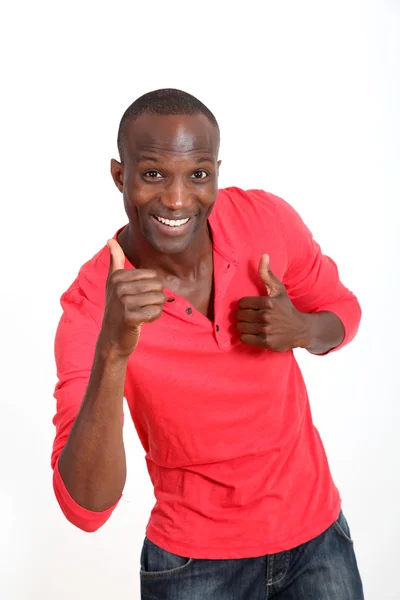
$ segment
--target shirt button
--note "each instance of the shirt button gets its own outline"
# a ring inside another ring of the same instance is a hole
[[[219,332],[220,328],[219,324],[216,324],[216,331]]]
[[[186,309],[186,313],[189,314],[189,315],[193,313],[193,309],[189,307]]]

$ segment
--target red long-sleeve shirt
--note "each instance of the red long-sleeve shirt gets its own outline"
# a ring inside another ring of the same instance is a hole
[[[292,351],[278,353],[242,344],[235,328],[234,315],[241,297],[265,295],[265,287],[258,274],[258,263],[263,252],[270,254],[272,271],[283,282],[294,305],[302,312],[332,311],[342,320],[345,330],[344,346],[352,339],[358,329],[361,313],[357,299],[340,281],[335,263],[324,255],[298,214],[282,199],[263,191],[229,188],[220,191],[209,222],[212,229],[215,291],[214,323],[199,313],[186,299],[164,289],[169,299],[159,320],[143,326],[139,344],[128,362],[124,394],[143,448],[156,499],[146,530],[149,539],[170,552],[195,558],[221,559],[254,557],[290,549],[319,535],[337,518],[340,508],[340,497],[332,479],[321,440],[313,424],[305,384]],[[109,249],[105,246],[83,266],[76,279],[61,298],[63,312],[56,335],[55,350],[58,379],[54,394],[57,401],[57,411],[54,420],[56,431],[52,457],[55,495],[67,519],[85,531],[94,531],[105,523],[116,506],[102,512],[92,512],[78,505],[66,490],[58,469],[58,458],[65,444],[86,390],[104,310],[105,286],[109,264]],[[135,268],[126,260],[125,268]]]

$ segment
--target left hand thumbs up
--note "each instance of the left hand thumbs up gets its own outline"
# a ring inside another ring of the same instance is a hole
[[[270,267],[270,258],[268,254],[262,254],[259,265],[259,276],[265,285],[268,295],[262,296],[246,297],[239,300],[239,310],[236,314],[238,330],[241,334],[241,341],[246,344],[258,346],[262,348],[282,352],[307,344],[308,336],[308,322],[305,315],[297,310],[292,303],[283,284],[273,273]]]
[[[284,291],[287,292],[283,284],[272,272],[270,268],[270,258],[268,254],[263,254],[260,260],[259,267],[259,274],[268,291],[268,295],[271,297],[277,296]]]

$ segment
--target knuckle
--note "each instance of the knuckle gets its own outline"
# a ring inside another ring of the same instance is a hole
[[[124,304],[124,322],[127,324],[131,325],[136,323],[137,321],[137,315],[135,312],[134,307],[128,302]]]
[[[123,281],[125,276],[126,276],[126,271],[121,269],[120,269],[111,273],[108,277],[108,282],[112,284],[112,285],[116,285],[118,282]]]
[[[157,279],[155,283],[155,289],[158,291],[162,292],[164,288],[164,285],[162,281]]]
[[[146,270],[136,271],[132,272],[130,280],[137,285],[139,284],[150,285],[154,290],[154,286],[160,281],[155,272]]]
[[[148,292],[151,287],[148,282],[150,280],[136,280],[138,281],[133,281],[129,288],[128,288],[131,293],[131,294],[136,295]]]
[[[157,277],[157,273],[155,270],[149,269],[136,269],[134,272],[135,276],[139,278],[142,277],[143,274],[152,278],[156,278]]]
[[[120,299],[123,303],[123,298],[125,287],[123,283],[124,282],[117,282],[114,287],[114,292],[118,299]]]
[[[139,280],[137,281],[132,282],[131,290],[133,294],[138,295],[136,294],[146,293],[152,290],[151,280]]]
[[[160,280],[150,279],[142,280],[135,282],[135,293],[139,293],[154,292],[158,293],[163,291],[164,287],[162,282]]]
[[[106,289],[107,291],[112,290],[115,286],[115,277],[113,277],[115,274],[115,272],[109,275],[106,281]]]
[[[153,305],[154,306],[147,307],[147,318],[148,322],[152,322],[159,318],[162,314],[162,310],[161,306]]]
[[[136,308],[136,304],[133,297],[126,296],[122,298],[122,303],[124,308],[124,312],[125,316],[130,315]]]

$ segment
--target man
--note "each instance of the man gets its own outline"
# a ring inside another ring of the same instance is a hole
[[[340,281],[335,263],[322,252],[298,214],[284,200],[260,190],[218,189],[219,126],[211,112],[193,96],[178,90],[156,90],[137,99],[122,116],[118,137],[120,161],[111,160],[111,175],[123,198],[128,221],[85,266],[61,299],[63,310],[54,345],[59,380],[54,394],[57,400],[56,431],[52,460],[55,493],[66,518],[85,531],[94,531],[106,522],[120,499],[125,482],[126,466],[122,429],[124,396],[146,454],[147,465],[157,499],[148,524],[141,557],[141,598],[173,600],[260,600],[267,597],[282,600],[358,600],[364,597],[350,534],[318,433],[313,426],[305,385],[292,351],[300,346],[317,355],[327,354],[352,341],[362,315],[356,298]]]

